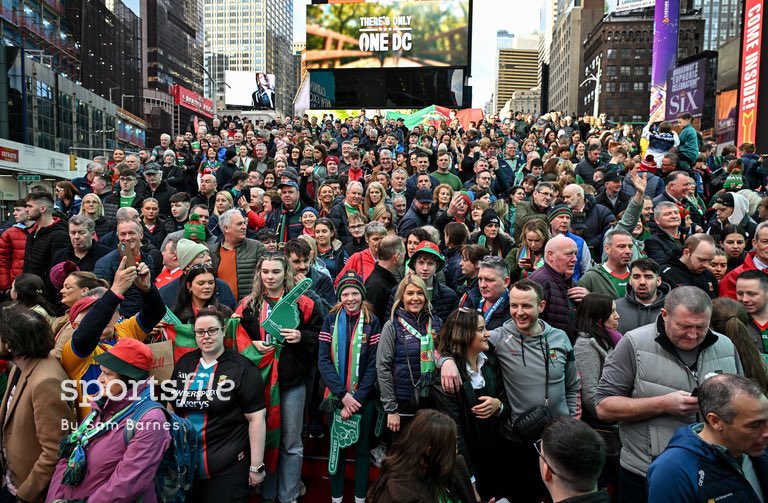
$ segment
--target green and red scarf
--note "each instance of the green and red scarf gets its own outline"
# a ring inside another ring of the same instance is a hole
[[[347,340],[347,326],[349,319],[349,315],[343,307],[337,313],[333,328],[331,343],[331,360],[341,380],[345,381],[347,391],[351,394],[355,393],[359,386],[359,369],[362,346],[365,340],[364,331],[364,316],[362,312],[359,314],[357,323],[353,333],[351,342]],[[337,397],[327,387],[321,409],[330,413],[337,408],[341,397]],[[348,349],[345,361],[340,361],[340,334],[343,338],[342,342]]]

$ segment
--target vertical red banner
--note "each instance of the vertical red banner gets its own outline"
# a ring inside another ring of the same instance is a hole
[[[745,142],[755,143],[756,139],[759,89],[759,74],[761,55],[762,31],[764,0],[746,0],[745,5],[742,41],[740,82],[739,87],[737,146]]]

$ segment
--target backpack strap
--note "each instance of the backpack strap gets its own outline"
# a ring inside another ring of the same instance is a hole
[[[159,403],[153,400],[146,400],[137,407],[133,412],[129,418],[128,418],[131,422],[127,424],[124,430],[124,440],[127,445],[130,442],[135,434],[136,428],[129,425],[133,424],[134,425],[143,418],[144,415],[148,412],[155,409],[161,409],[164,413],[167,420],[169,417],[169,411]]]

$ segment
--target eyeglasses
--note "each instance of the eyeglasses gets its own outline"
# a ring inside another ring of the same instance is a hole
[[[535,449],[538,455],[548,466],[550,470],[553,474],[561,479],[568,481],[572,481],[572,479],[566,477],[555,471],[550,462],[543,456],[541,451],[542,439],[540,439],[533,443]]]
[[[223,327],[214,327],[214,328],[198,330],[194,330],[195,336],[197,337],[201,337],[208,336],[213,337],[217,335],[222,328]]]
[[[351,225],[348,227],[352,230],[357,230],[361,229],[365,227],[365,224],[359,224],[355,225]]]
[[[201,264],[196,264],[192,266],[189,268],[189,272],[202,269],[207,271],[213,273],[213,268],[212,266],[208,264],[203,263]]]

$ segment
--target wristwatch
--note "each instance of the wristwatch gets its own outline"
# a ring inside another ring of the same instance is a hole
[[[258,466],[253,466],[252,464],[249,468],[250,473],[264,474],[265,472],[265,465],[263,462],[262,464]]]

